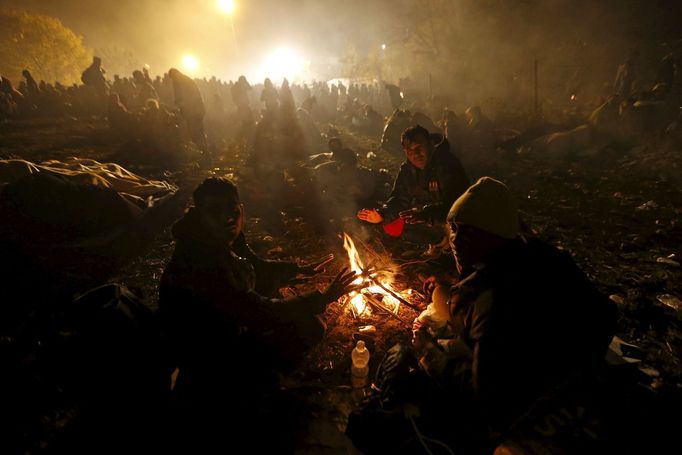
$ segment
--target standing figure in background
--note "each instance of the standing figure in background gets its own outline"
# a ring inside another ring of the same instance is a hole
[[[240,126],[241,135],[247,135],[253,130],[254,124],[254,120],[249,101],[249,93],[252,88],[243,74],[232,87],[231,92],[233,102],[237,108],[237,112],[241,127]]]
[[[205,106],[197,85],[193,79],[183,74],[175,68],[171,68],[168,73],[173,85],[175,106],[179,107],[181,114],[187,123],[191,138],[194,143],[205,152],[207,151],[207,146],[203,123],[205,114]]]
[[[391,103],[392,109],[394,110],[398,109],[401,105],[403,101],[403,97],[401,91],[399,87],[393,84],[386,83],[385,87],[388,92]]]
[[[279,107],[279,96],[277,90],[274,86],[269,78],[266,78],[264,82],[264,87],[260,99],[260,101],[265,103],[265,109],[270,112],[276,112]]]
[[[40,95],[40,90],[37,83],[27,68],[22,71],[22,74],[26,81],[27,93],[24,95],[35,96]]]
[[[105,71],[101,66],[101,59],[96,56],[93,59],[92,64],[85,70],[83,72],[81,76],[81,80],[83,84],[92,89],[93,89],[96,95],[102,97],[106,96],[106,88]]]
[[[158,95],[152,83],[148,81],[142,72],[136,69],[133,73],[133,77],[135,85],[136,93],[134,97],[133,106],[140,109],[144,107],[149,99],[155,100],[159,100]]]

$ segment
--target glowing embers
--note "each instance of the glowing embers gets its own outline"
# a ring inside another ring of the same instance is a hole
[[[351,309],[356,316],[366,316],[372,313],[372,307],[376,308],[381,307],[396,314],[398,313],[400,305],[400,301],[390,294],[393,293],[402,297],[407,297],[411,295],[412,290],[398,292],[392,286],[392,277],[388,274],[384,273],[379,276],[379,274],[366,269],[361,259],[353,241],[349,235],[345,233],[343,234],[344,248],[348,255],[350,268],[358,275],[357,279],[352,283],[357,285],[364,284],[370,285],[359,291],[352,292],[344,298],[351,303]]]

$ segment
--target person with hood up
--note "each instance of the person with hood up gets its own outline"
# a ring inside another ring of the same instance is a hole
[[[414,322],[412,347],[396,345],[389,351],[380,368],[377,387],[382,391],[382,411],[399,405],[403,422],[406,414],[422,432],[446,444],[457,453],[489,453],[487,432],[503,433],[539,399],[577,376],[588,377],[601,365],[615,330],[616,306],[601,294],[567,254],[537,239],[526,239],[520,234],[518,211],[513,197],[504,184],[489,177],[482,177],[456,200],[447,216],[448,236],[461,278],[453,287],[441,286],[433,279],[427,280],[426,287],[435,303]],[[363,453],[391,452],[374,433],[370,436],[361,431],[363,427],[378,428],[385,415],[366,409],[351,416],[347,432]],[[398,444],[414,444],[407,435]]]
[[[258,292],[270,293],[282,283],[292,280],[298,275],[311,276],[319,265],[300,266],[292,262],[269,261],[258,257],[247,245],[242,231],[243,211],[236,185],[226,179],[210,177],[197,187],[193,194],[195,205],[172,227],[176,243],[173,255],[162,276],[159,292],[159,306],[161,318],[174,345],[180,377],[185,376],[192,391],[200,394],[214,386],[220,390],[235,381],[247,388],[271,379],[278,367],[291,367],[304,351],[321,339],[325,329],[317,316],[328,304],[351,290],[352,272],[341,271],[324,292],[314,292],[286,300],[271,298]],[[240,377],[233,377],[228,363],[235,354],[253,366]]]
[[[190,436],[187,441],[219,439],[231,428],[239,440],[246,434],[257,434],[261,423],[271,418],[279,422],[274,426],[286,433],[290,428],[281,422],[283,411],[279,377],[282,372],[290,372],[300,362],[307,350],[321,340],[324,333],[324,324],[319,316],[328,304],[357,287],[351,284],[356,278],[354,272],[342,269],[323,292],[316,291],[288,299],[271,298],[256,291],[268,292],[263,285],[275,277],[281,281],[314,274],[323,264],[300,266],[295,263],[267,261],[258,257],[248,248],[242,230],[244,215],[237,188],[231,181],[221,178],[208,178],[197,187],[193,195],[195,205],[174,225],[175,251],[163,274],[159,290],[159,316],[170,343],[174,363],[178,370],[174,391],[179,401],[188,413],[180,429]],[[217,435],[212,433],[214,426],[219,426]]]

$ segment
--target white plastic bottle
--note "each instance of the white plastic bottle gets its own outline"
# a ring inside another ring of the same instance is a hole
[[[353,388],[361,388],[367,386],[368,374],[369,370],[368,365],[370,357],[370,352],[366,349],[364,341],[359,340],[356,345],[351,354],[352,363],[351,372],[351,383]]]

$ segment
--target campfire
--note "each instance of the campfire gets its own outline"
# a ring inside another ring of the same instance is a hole
[[[391,314],[397,317],[401,303],[416,309],[407,299],[413,294],[412,288],[400,292],[393,288],[393,274],[387,270],[374,270],[375,263],[365,266],[351,237],[347,234],[343,233],[344,248],[348,255],[350,267],[359,277],[352,283],[358,285],[368,285],[364,289],[352,292],[343,298],[347,299],[344,303],[351,302],[350,309],[356,317],[365,317],[371,315],[373,310]]]

